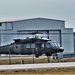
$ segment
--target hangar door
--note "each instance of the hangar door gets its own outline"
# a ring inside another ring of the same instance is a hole
[[[61,30],[49,30],[49,39],[53,40],[54,41],[55,41],[61,45],[59,46],[62,46],[62,42],[61,38],[62,40],[61,34]]]
[[[20,39],[33,38],[35,37],[34,33],[36,32],[40,33],[37,35],[40,39],[41,37],[50,39],[57,42],[58,43],[62,46],[61,34],[61,30],[18,30],[17,33],[17,38]]]

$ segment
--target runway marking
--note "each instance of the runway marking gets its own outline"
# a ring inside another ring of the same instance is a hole
[[[11,65],[2,65],[0,66],[0,70],[11,70],[24,69],[28,69],[41,68],[57,68],[70,67],[75,67],[75,62],[67,62],[63,63],[49,63],[37,64],[23,64]]]

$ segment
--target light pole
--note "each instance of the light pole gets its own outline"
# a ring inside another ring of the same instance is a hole
[[[33,53],[33,65],[34,63],[34,49],[32,49]]]
[[[11,53],[11,49],[9,49],[9,65],[11,65],[11,59],[10,55]]]
[[[48,62],[49,64],[50,62],[50,56],[47,56]]]

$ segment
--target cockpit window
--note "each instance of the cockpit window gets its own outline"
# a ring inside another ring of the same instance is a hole
[[[52,42],[50,43],[51,47],[60,47],[60,45],[55,42]]]
[[[46,48],[53,48],[60,47],[60,45],[56,42],[47,42],[46,44]]]
[[[55,45],[59,47],[61,46],[57,43],[55,42],[54,42]]]
[[[55,47],[57,46],[53,43],[50,43],[51,47]]]
[[[50,48],[50,43],[46,43],[46,48]]]

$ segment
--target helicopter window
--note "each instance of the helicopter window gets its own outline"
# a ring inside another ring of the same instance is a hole
[[[55,47],[57,46],[53,43],[50,43],[51,47]]]
[[[35,44],[31,44],[31,48],[35,48]]]
[[[30,48],[30,44],[26,44],[26,48]]]
[[[55,45],[59,47],[61,46],[57,43],[55,42],[54,42]]]
[[[48,43],[46,43],[46,47],[49,48],[50,48],[50,44]]]
[[[60,47],[59,43],[58,45],[57,43],[58,47]]]
[[[60,45],[55,42],[51,42],[53,43],[50,43],[51,47],[59,47]]]
[[[42,44],[41,47],[44,48],[44,44]]]
[[[18,47],[19,46],[15,46],[16,50]]]

